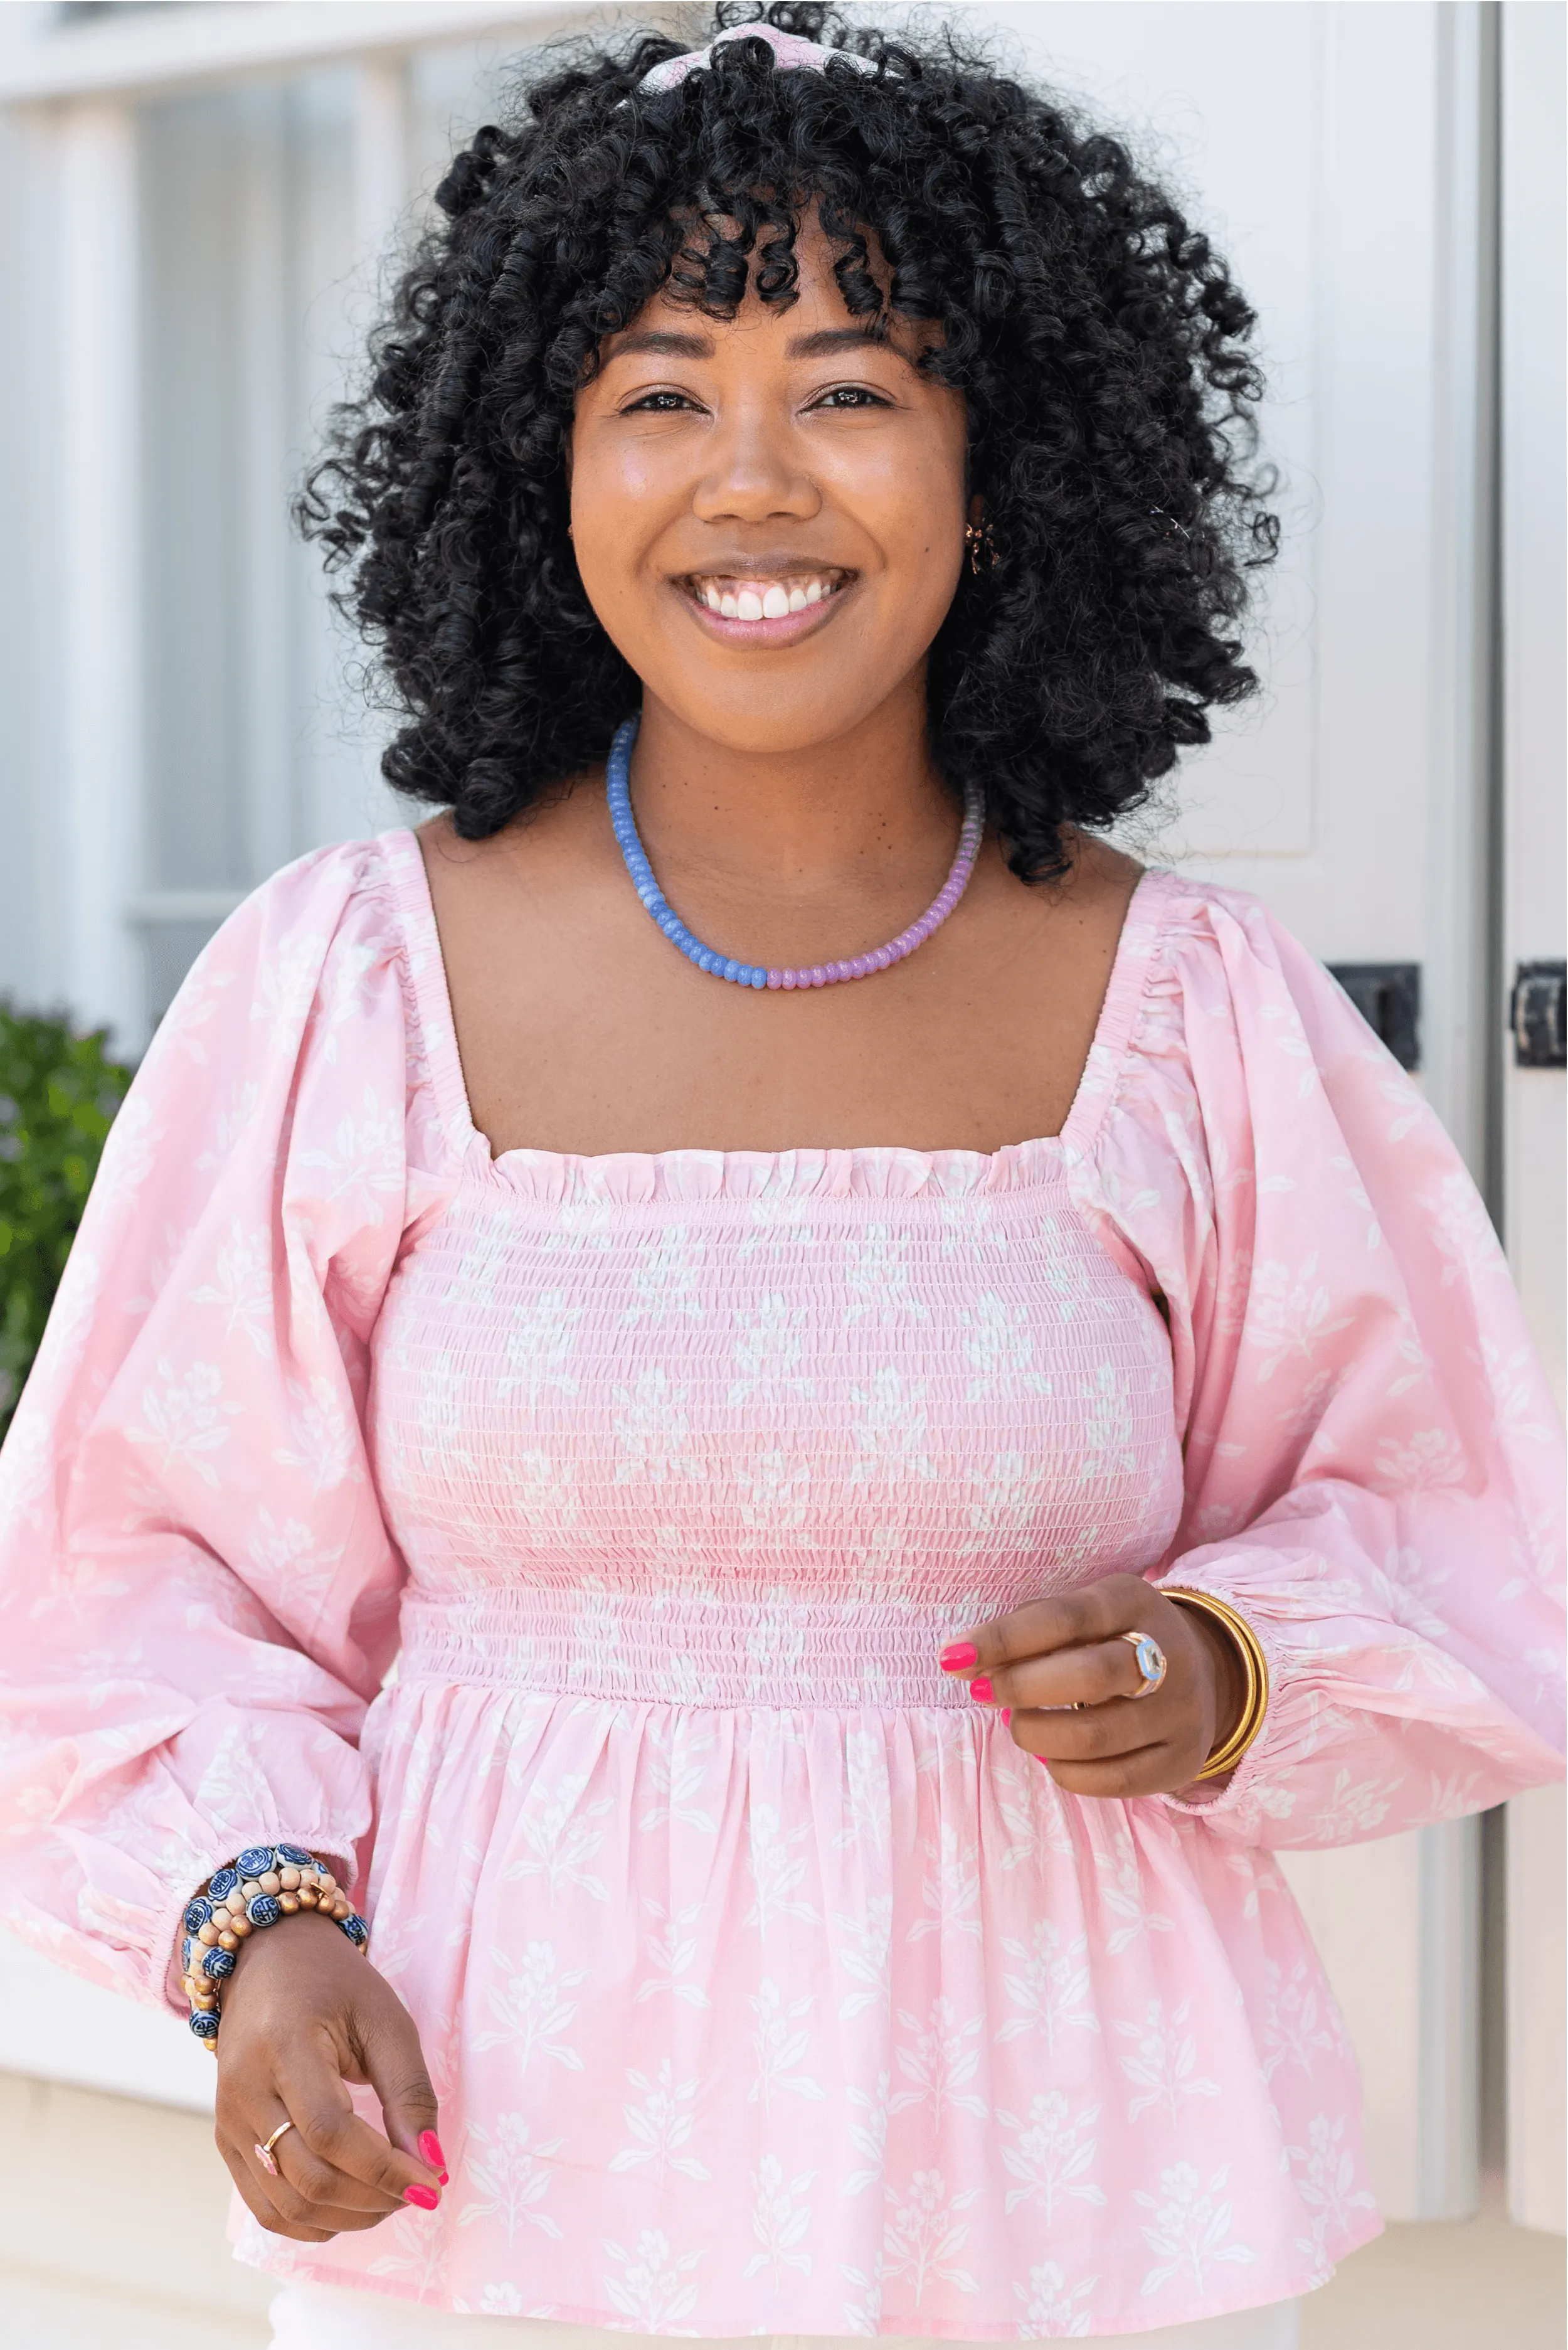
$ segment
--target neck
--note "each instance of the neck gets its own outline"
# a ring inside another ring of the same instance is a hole
[[[739,893],[752,887],[790,898],[894,881],[912,864],[923,872],[951,855],[956,833],[955,804],[935,768],[927,741],[923,679],[918,673],[875,712],[832,743],[783,751],[734,749],[701,733],[655,696],[648,693],[631,765],[632,797],[639,831],[654,862],[689,875],[705,874]]]

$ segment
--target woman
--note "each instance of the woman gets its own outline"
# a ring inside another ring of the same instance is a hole
[[[386,772],[442,814],[302,858],[251,896],[197,961],[123,1108],[5,1457],[9,1921],[70,1966],[185,2010],[217,2054],[219,2144],[248,2209],[239,2252],[282,2279],[276,2339],[335,2345],[597,2333],[1104,2338],[1268,2350],[1293,2340],[1297,2299],[1378,2225],[1360,2165],[1352,2060],[1272,1848],[1338,1843],[1485,1805],[1556,1773],[1550,1413],[1486,1217],[1440,1128],[1330,981],[1251,899],[1140,869],[1094,837],[1252,682],[1231,633],[1247,566],[1272,544],[1242,461],[1251,317],[1220,262],[1113,145],[983,68],[862,35],[824,52],[821,10],[778,8],[691,56],[652,39],[545,82],[516,129],[482,131],[439,192],[448,223],[406,280],[373,384],[308,504],[406,712]],[[364,1884],[369,1962],[345,1897]]]

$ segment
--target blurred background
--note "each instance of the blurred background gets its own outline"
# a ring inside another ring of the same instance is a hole
[[[290,537],[286,503],[330,401],[351,378],[389,257],[415,230],[454,142],[496,110],[520,54],[572,30],[657,21],[700,40],[703,12],[682,6],[316,4],[0,5],[0,1427],[119,1092],[195,951],[241,896],[304,849],[416,819],[379,780],[380,730],[310,555]],[[847,13],[954,17],[1129,137],[1229,252],[1260,311],[1286,542],[1256,636],[1267,691],[1199,758],[1137,837],[1145,856],[1259,891],[1341,977],[1447,1120],[1489,1201],[1561,1396],[1563,1368],[1563,8],[1553,0],[1162,0]],[[1362,2057],[1374,2177],[1393,2228],[1308,2305],[1308,2350],[1558,2349],[1563,2338],[1563,1804],[1552,1789],[1478,1819],[1290,1863]],[[226,2179],[209,2140],[210,2064],[176,2021],[88,1989],[0,1939],[0,2339],[12,2350],[260,2345],[267,2287],[226,2259]]]

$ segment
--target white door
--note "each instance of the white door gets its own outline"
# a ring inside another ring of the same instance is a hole
[[[1179,813],[1148,850],[1193,872],[1257,891],[1326,962],[1419,965],[1421,1079],[1479,1178],[1486,1175],[1488,736],[1484,434],[1488,315],[1485,12],[1467,5],[1043,5],[991,8],[1038,71],[1132,137],[1189,199],[1262,313],[1261,348],[1274,390],[1264,432],[1282,472],[1285,538],[1262,653],[1268,691],[1183,774]],[[1288,1871],[1316,1934],[1362,2062],[1373,2181],[1389,2217],[1452,2217],[1474,2209],[1478,2184],[1479,1832],[1470,1820],[1340,1853],[1289,1856]]]

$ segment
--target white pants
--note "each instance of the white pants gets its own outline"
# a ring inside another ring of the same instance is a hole
[[[287,2285],[271,2305],[275,2350],[468,2350],[478,2340],[499,2350],[626,2350],[638,2335],[568,2324],[494,2316],[477,2320],[394,2298],[306,2284]],[[1093,2339],[1126,2344],[1128,2350],[1297,2350],[1300,2303],[1294,2299],[1173,2327]],[[701,2345],[701,2350],[858,2350],[857,2341],[821,2336],[751,2337],[745,2341]],[[922,2337],[884,2336],[880,2350],[956,2350],[952,2344],[926,2344]]]

